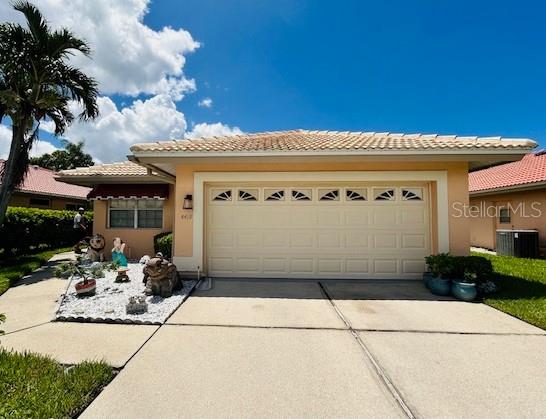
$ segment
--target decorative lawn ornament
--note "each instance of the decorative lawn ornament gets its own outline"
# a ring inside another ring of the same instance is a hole
[[[172,296],[173,290],[180,289],[182,286],[182,281],[179,279],[176,266],[163,257],[161,253],[158,253],[155,257],[149,260],[146,264],[143,270],[144,276],[144,281],[146,285],[145,293],[148,295],[159,295],[165,298]]]
[[[130,279],[127,273],[130,270],[128,269],[130,268],[121,266],[117,270],[117,274],[116,278],[114,282],[119,283],[129,282],[131,280]]]
[[[91,237],[86,255],[86,258],[93,262],[103,262],[105,259],[104,251],[105,245],[105,238],[100,234],[96,234]]]
[[[131,296],[126,306],[126,314],[142,314],[148,311],[148,305],[145,299],[147,297],[140,295],[142,296]]]

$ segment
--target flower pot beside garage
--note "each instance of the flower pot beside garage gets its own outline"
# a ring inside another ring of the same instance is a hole
[[[450,294],[451,290],[451,280],[447,278],[439,277],[432,277],[429,281],[429,287],[432,293],[436,295],[442,296],[446,296]]]
[[[463,301],[474,301],[477,296],[477,289],[475,283],[461,282],[453,280],[451,286],[451,294],[456,298]]]
[[[426,288],[430,288],[429,282],[434,276],[435,275],[431,272],[424,272],[423,275],[423,282]]]

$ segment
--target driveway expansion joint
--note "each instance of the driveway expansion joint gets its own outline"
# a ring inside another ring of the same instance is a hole
[[[355,328],[354,330],[358,332],[390,333],[404,333],[427,334],[436,334],[459,335],[498,336],[546,336],[546,332],[542,333],[528,333],[506,332],[468,332],[446,331],[438,330],[400,329],[384,329],[362,328]]]
[[[259,329],[269,329],[292,330],[314,330],[337,331],[347,331],[347,328],[325,327],[299,326],[270,326],[248,325],[241,325],[219,324],[208,324],[186,323],[167,323],[162,326],[187,327],[211,327],[234,328]]]
[[[360,336],[336,305],[326,288],[321,282],[318,282],[319,287],[334,309],[342,321],[347,325],[348,329],[372,365],[375,371],[403,412],[405,416],[411,419],[415,419],[416,417],[392,381],[376,359]]]

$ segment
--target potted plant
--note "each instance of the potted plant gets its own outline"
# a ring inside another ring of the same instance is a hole
[[[78,296],[87,296],[94,295],[96,290],[96,279],[90,278],[86,272],[86,268],[78,266],[78,262],[68,262],[60,265],[55,271],[55,276],[60,277],[68,275],[72,276],[77,275],[82,279],[75,284],[75,289]],[[90,267],[90,273],[100,276],[100,274],[104,275],[102,271],[96,267]]]
[[[477,295],[477,291],[476,284],[478,279],[478,275],[474,270],[466,269],[463,274],[463,276],[461,279],[457,278],[452,280],[451,289],[452,295],[458,299],[465,301],[471,301],[475,300]]]
[[[427,264],[431,270],[432,276],[428,282],[429,287],[432,293],[436,295],[450,295],[450,281],[449,276],[452,270],[453,264],[452,256],[448,253],[441,253],[436,255],[431,255],[426,258]]]
[[[427,270],[423,273],[423,282],[426,288],[430,288],[429,282],[435,275],[434,271],[437,271],[436,262],[436,255],[430,255],[426,257],[425,258],[426,266]]]

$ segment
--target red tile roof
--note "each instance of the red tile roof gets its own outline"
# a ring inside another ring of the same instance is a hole
[[[22,185],[17,190],[22,192],[65,197],[80,199],[87,199],[87,195],[91,190],[91,188],[68,184],[57,180],[55,178],[56,173],[54,171],[36,166],[30,166]],[[3,167],[6,160],[0,160],[0,171]]]
[[[501,165],[473,172],[469,174],[469,192],[483,191],[542,182],[546,182],[546,153],[543,152],[535,154],[531,153],[524,156],[522,160]]]

